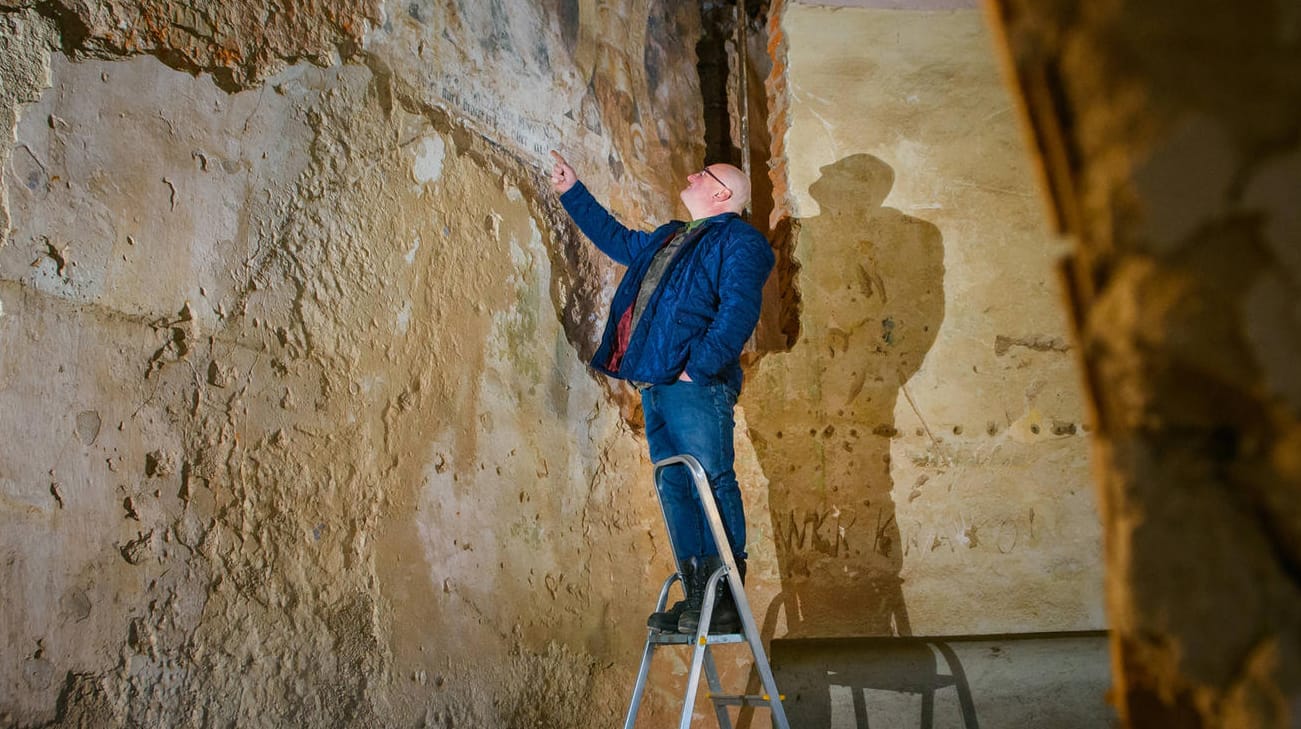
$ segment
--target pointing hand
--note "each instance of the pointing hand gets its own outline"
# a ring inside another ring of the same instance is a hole
[[[554,191],[559,194],[563,194],[573,187],[577,180],[577,176],[573,169],[557,151],[553,150],[550,153],[555,162],[551,174],[551,181]]]

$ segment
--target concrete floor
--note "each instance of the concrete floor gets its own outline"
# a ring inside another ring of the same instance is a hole
[[[1055,729],[1094,729],[1116,726],[1115,714],[1104,698],[1110,683],[1106,633],[1079,633],[968,637],[776,640],[771,648],[775,678],[786,699],[786,709],[792,727],[839,729],[954,729],[1044,727]],[[767,726],[766,717],[756,715],[753,726]]]

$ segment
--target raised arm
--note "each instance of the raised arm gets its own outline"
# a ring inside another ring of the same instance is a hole
[[[551,150],[550,154],[554,162],[551,178],[554,192],[561,195],[567,192],[576,184],[578,180],[575,172],[562,155],[556,150]]]
[[[551,154],[555,163],[551,175],[552,185],[566,211],[586,236],[604,253],[616,262],[627,266],[638,251],[651,243],[652,234],[631,230],[623,225],[598,202],[578,179],[573,169],[559,153],[553,150]]]

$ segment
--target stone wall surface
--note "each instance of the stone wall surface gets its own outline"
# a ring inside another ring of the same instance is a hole
[[[0,665],[0,726],[84,726],[605,726],[622,708],[647,596],[668,565],[644,453],[620,411],[626,399],[583,367],[617,270],[590,254],[544,186],[545,149],[561,148],[634,226],[669,214],[680,172],[699,164],[698,113],[688,41],[698,32],[692,14],[647,3],[624,4],[617,14],[591,4],[297,4],[147,3],[6,3],[0,6],[5,235],[0,252],[0,388],[4,664]]]
[[[636,228],[678,213],[674,194],[705,148],[693,54],[700,21],[690,3],[568,1],[223,3],[167,0],[0,0],[0,602],[0,726],[610,726],[627,700],[647,605],[670,563],[631,394],[585,370],[618,271],[576,234],[546,188],[547,150],[560,149],[612,210]],[[790,172],[774,180],[799,235],[790,279],[801,295],[793,350],[758,358],[738,412],[737,462],[751,524],[751,598],[772,637],[1097,628],[1096,533],[1084,477],[1082,416],[1046,272],[1052,255],[976,15],[798,8],[783,22],[791,54],[773,63],[796,74],[775,141]],[[646,724],[671,712],[686,665],[668,659],[652,677]],[[719,661],[728,679],[744,680],[749,664],[736,652]]]
[[[174,68],[209,73],[214,82],[230,91],[258,83],[299,58],[324,65],[353,53],[365,34],[379,18],[381,0],[310,0],[285,4],[271,0],[247,0],[237,3],[208,0],[181,2],[174,0],[7,0],[0,5],[3,10],[36,9],[59,24],[59,45],[64,51],[90,57],[110,58],[150,53]]]
[[[789,5],[780,22],[785,68],[773,123],[785,155],[774,186],[782,195],[779,211],[794,218],[801,334],[793,349],[764,356],[743,397],[760,466],[768,478],[779,595],[767,614],[777,636],[912,635],[1102,629],[1100,546],[1092,488],[1088,480],[1085,414],[1053,265],[1063,248],[1049,230],[1018,130],[1015,106],[999,74],[980,12],[831,8]]]
[[[1116,703],[1125,722],[1136,727],[1297,727],[1301,721],[1301,368],[1301,232],[1296,195],[1301,188],[1301,12],[1295,3],[1030,3],[1000,0],[991,6],[1002,31],[1060,225],[1077,238],[1072,267],[1072,297],[1097,427],[1097,458],[1106,546],[1108,616],[1112,624]]]

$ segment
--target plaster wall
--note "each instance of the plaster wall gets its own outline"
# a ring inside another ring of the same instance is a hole
[[[307,31],[278,34],[275,10],[259,25],[231,5],[162,3],[83,5],[0,5],[4,104],[3,186],[7,224],[0,252],[0,576],[3,580],[0,726],[408,725],[565,727],[607,725],[622,709],[648,600],[668,564],[644,455],[620,408],[627,399],[587,373],[583,361],[618,270],[594,257],[565,221],[544,183],[544,150],[561,148],[632,224],[671,214],[678,173],[697,164],[699,115],[690,50],[697,20],[653,5],[425,4],[312,6]],[[654,133],[641,138],[629,120],[655,120]]]
[[[0,2],[0,199],[4,225],[0,256],[0,576],[3,580],[0,724],[11,726],[217,725],[607,726],[624,708],[647,606],[670,563],[629,392],[592,377],[583,366],[617,275],[566,223],[544,185],[545,151],[560,148],[622,219],[637,227],[673,215],[680,177],[700,164],[702,125],[692,63],[698,21],[683,3],[312,3],[281,14],[276,3]],[[1051,253],[975,14],[793,8],[786,19],[794,111],[779,134],[789,161],[785,210],[798,220],[802,334],[792,352],[761,357],[738,410],[738,469],[751,519],[751,599],[776,638],[1097,628],[1096,537],[1083,477],[1083,424],[1047,275]],[[670,710],[686,665],[666,660],[652,679],[646,722]],[[749,664],[726,657],[724,674],[743,680]]]
[[[1052,235],[1021,138],[1012,98],[1000,78],[982,15],[975,10],[835,9],[790,3],[778,19],[785,75],[777,81],[773,128],[785,155],[775,170],[779,213],[794,218],[801,335],[789,352],[766,354],[742,396],[759,464],[768,480],[777,585],[768,616],[775,634],[796,637],[971,634],[1103,628],[1100,535],[1087,462],[1089,431],[1054,269],[1064,244]]]

